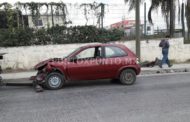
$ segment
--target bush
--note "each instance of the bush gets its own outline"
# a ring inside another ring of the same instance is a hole
[[[100,42],[107,42],[119,40],[123,37],[123,31],[115,29],[113,30],[100,29],[95,27],[96,26],[76,26],[70,27],[60,26],[56,26],[48,29],[43,28],[36,30],[30,28],[9,30],[10,29],[1,29],[0,32],[0,45],[1,47],[14,46],[24,46],[37,45],[56,44],[76,43],[81,43]]]
[[[25,28],[27,29],[18,29],[11,31],[13,30],[5,29],[1,29],[0,32],[0,45],[1,47],[5,47],[10,46],[10,47],[15,46],[28,46],[32,44],[32,40],[34,36],[33,35],[33,30],[29,28]]]

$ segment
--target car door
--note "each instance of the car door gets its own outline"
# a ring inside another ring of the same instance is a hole
[[[77,54],[73,56],[74,60],[74,61],[69,62],[68,67],[68,73],[71,80],[90,80],[101,79],[101,75],[102,69],[101,65],[102,57],[101,59],[102,51],[102,47],[98,46],[99,47],[91,47],[83,49],[77,53]]]
[[[118,71],[122,66],[126,65],[126,60],[127,52],[120,48],[116,46],[105,46],[103,49],[104,58],[103,63],[104,63],[103,67],[105,75],[104,73],[104,77],[105,76],[108,78],[114,78],[118,72]]]

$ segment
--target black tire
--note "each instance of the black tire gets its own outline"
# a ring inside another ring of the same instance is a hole
[[[136,74],[134,70],[132,69],[126,69],[122,71],[120,75],[120,79],[119,77],[121,83],[124,85],[131,85],[135,83],[136,79]]]
[[[61,74],[56,72],[51,72],[53,73],[48,74],[45,80],[45,84],[44,84],[46,88],[52,90],[56,90],[62,88],[64,84],[65,78],[64,80],[64,75]]]

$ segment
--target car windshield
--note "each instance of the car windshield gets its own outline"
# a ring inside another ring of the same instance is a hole
[[[80,50],[82,48],[80,47],[76,49],[64,57],[65,58],[67,58],[74,53]]]

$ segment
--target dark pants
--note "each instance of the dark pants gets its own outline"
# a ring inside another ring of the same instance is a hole
[[[170,66],[170,62],[168,58],[168,55],[169,49],[167,48],[163,49],[162,50],[163,57],[162,60],[162,64],[161,65],[165,64],[165,63],[169,66]]]

